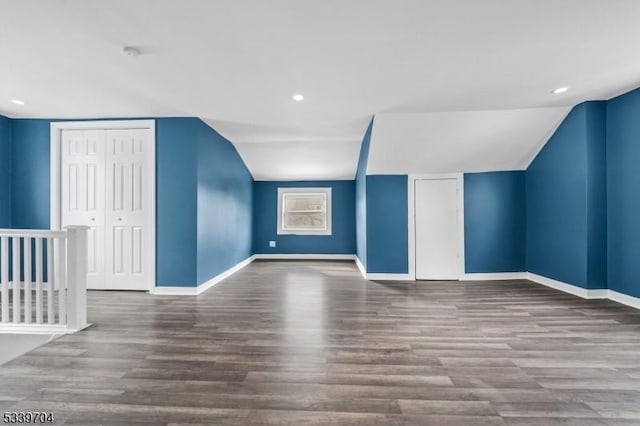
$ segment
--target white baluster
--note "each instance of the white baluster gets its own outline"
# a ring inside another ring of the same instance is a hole
[[[32,321],[32,296],[31,292],[32,274],[32,251],[31,238],[27,237],[23,239],[23,251],[24,297],[24,322],[29,325]]]
[[[21,317],[21,299],[20,295],[21,291],[20,286],[20,262],[21,258],[20,251],[20,245],[21,237],[13,237],[12,246],[13,266],[12,270],[13,286],[13,323],[20,323]]]
[[[59,323],[64,325],[67,321],[66,306],[66,299],[67,295],[66,288],[67,284],[66,275],[66,246],[67,240],[63,239],[56,239],[56,253],[57,261],[56,274],[57,272],[56,280],[58,291],[58,306],[59,310],[58,315]]]
[[[43,321],[43,309],[42,288],[43,276],[42,253],[42,238],[38,237],[35,240],[35,275],[36,297],[36,323],[40,325]]]
[[[47,240],[47,320],[48,324],[53,324],[54,322],[53,296],[55,275],[54,262],[53,255],[54,257],[54,238],[50,236]]]
[[[2,237],[0,245],[1,255],[1,276],[0,281],[2,288],[2,322],[5,323],[9,322],[9,243],[9,237]]]

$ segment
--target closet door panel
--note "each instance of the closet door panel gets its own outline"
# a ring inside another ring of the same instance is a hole
[[[115,130],[107,130],[107,181],[111,184],[107,185],[107,251],[109,255],[107,259],[107,282],[110,289],[147,289],[148,266],[148,257],[154,255],[153,248],[147,247],[145,235],[149,230],[149,217],[151,210],[149,194],[153,189],[145,169],[147,155],[146,150],[151,142],[148,131],[141,129],[119,129]]]
[[[61,193],[62,197],[61,208],[62,227],[73,225],[81,225],[88,226],[88,279],[87,286],[91,289],[104,289],[104,279],[105,239],[104,235],[105,215],[105,130],[63,130],[61,140],[61,165]]]

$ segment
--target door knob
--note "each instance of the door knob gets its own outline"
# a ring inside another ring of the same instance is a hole
[[[89,219],[92,221],[93,221],[97,220],[94,218]]]
[[[120,221],[124,220],[121,218],[116,219],[119,221]]]

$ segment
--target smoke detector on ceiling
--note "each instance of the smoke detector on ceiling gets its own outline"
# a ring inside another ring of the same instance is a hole
[[[123,54],[130,57],[136,57],[140,55],[141,53],[139,50],[134,47],[129,46],[125,46],[123,49]]]

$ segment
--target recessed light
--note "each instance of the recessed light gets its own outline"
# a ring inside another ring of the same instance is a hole
[[[562,87],[555,89],[551,92],[554,94],[561,94],[567,92],[569,89],[569,87]]]
[[[297,93],[292,96],[293,100],[299,102],[304,100],[304,96],[301,94]]]
[[[17,105],[25,105],[25,102],[21,100],[16,99],[12,99],[11,102]]]

